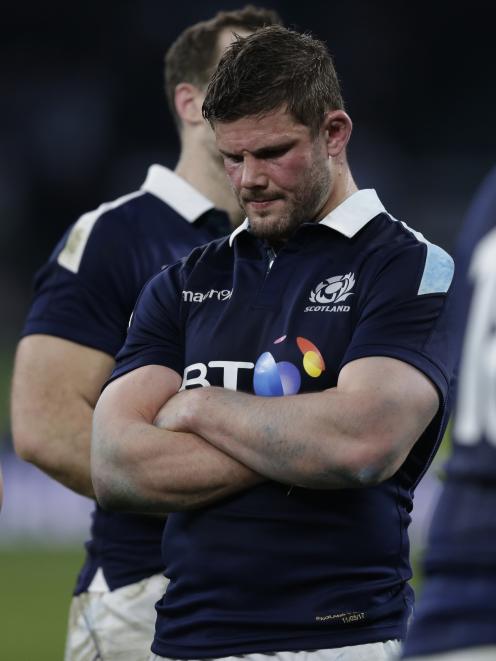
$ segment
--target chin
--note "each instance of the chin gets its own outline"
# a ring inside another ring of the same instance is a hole
[[[264,217],[258,217],[255,219],[249,219],[252,233],[259,238],[275,240],[283,240],[287,238],[295,231],[296,227],[291,225],[291,223],[277,218]]]

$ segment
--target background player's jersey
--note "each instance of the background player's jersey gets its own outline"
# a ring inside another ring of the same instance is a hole
[[[456,326],[458,332],[463,335],[463,352],[461,358],[455,420],[453,431],[454,451],[446,467],[447,473],[453,478],[491,482],[496,489],[496,169],[485,182],[471,208],[459,239],[457,253],[457,311]]]
[[[496,168],[486,179],[474,200],[459,238],[456,256],[456,324],[457,348],[461,355],[453,431],[453,450],[446,466],[446,481],[432,521],[425,563],[426,580],[418,610],[405,650],[406,655],[424,654],[478,645],[496,644]]]
[[[36,275],[34,299],[22,335],[45,334],[56,336],[115,355],[124,342],[130,317],[139,292],[148,279],[162,268],[189,253],[192,248],[230,231],[227,215],[213,209],[212,203],[171,171],[157,165],[153,165],[141,189],[84,215],[67,231],[47,263]],[[113,589],[164,571],[159,548],[165,519],[106,512],[97,506],[94,513],[90,540],[87,544],[87,560],[79,578],[76,593],[86,590],[98,567],[102,567],[108,586]]]
[[[147,364],[163,364],[183,375],[183,388],[216,385],[265,396],[317,392],[336,386],[340,369],[350,361],[369,356],[386,356],[407,362],[426,374],[439,391],[440,409],[396,475],[380,485],[361,489],[312,490],[269,481],[197,511],[170,514],[164,535],[164,557],[170,585],[159,606],[153,652],[171,658],[219,657],[242,653],[327,648],[403,637],[411,603],[408,535],[413,488],[426,468],[446,423],[448,393],[452,370],[449,340],[449,290],[453,269],[451,257],[390,217],[373,191],[359,191],[320,222],[303,224],[272,259],[265,243],[241,228],[228,239],[215,241],[155,277],[141,293],[125,345],[119,354],[113,378]]]

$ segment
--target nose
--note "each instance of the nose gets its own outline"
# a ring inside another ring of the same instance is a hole
[[[259,188],[265,188],[268,183],[268,179],[264,167],[263,161],[250,154],[245,154],[242,167],[241,186],[246,189]]]

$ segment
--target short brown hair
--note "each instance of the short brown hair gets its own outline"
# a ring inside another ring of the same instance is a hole
[[[344,108],[339,83],[332,59],[325,44],[308,34],[303,34],[278,26],[271,26],[260,30],[245,38],[237,38],[224,54],[209,84],[203,106],[204,117],[212,124],[219,121],[231,121],[253,115],[264,115],[280,107],[285,107],[297,121],[309,127],[314,135],[318,131],[326,111]]]
[[[165,56],[165,90],[168,103],[177,125],[181,125],[176,112],[174,99],[176,86],[182,82],[187,82],[196,86],[201,89],[206,87],[222,53],[218,52],[218,37],[224,28],[241,29],[252,32],[269,25],[281,25],[282,21],[276,11],[257,7],[250,4],[241,9],[229,11],[220,11],[211,19],[194,24],[183,31],[171,46]]]

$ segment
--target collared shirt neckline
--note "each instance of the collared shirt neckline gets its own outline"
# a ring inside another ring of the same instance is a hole
[[[145,180],[141,188],[144,192],[151,193],[166,203],[186,220],[191,223],[195,221],[206,212],[214,208],[214,204],[207,198],[198,191],[185,180],[170,169],[158,164],[153,164],[149,169]]]
[[[364,189],[356,192],[345,200],[318,223],[339,232],[348,238],[352,238],[369,222],[378,215],[387,212],[374,189]],[[235,237],[243,231],[249,230],[249,220],[247,219],[230,235],[229,242],[232,247]]]

